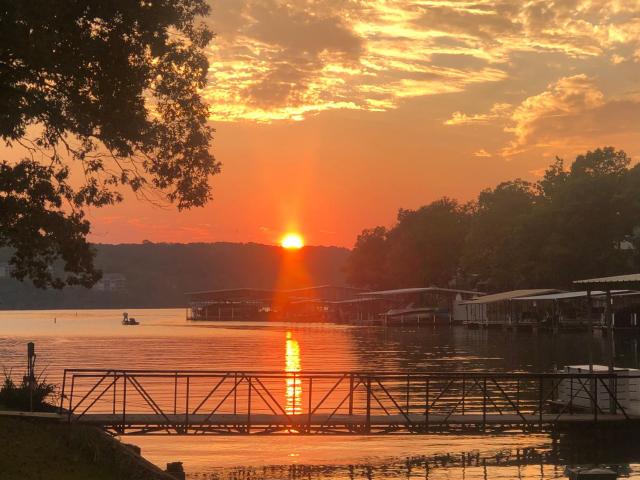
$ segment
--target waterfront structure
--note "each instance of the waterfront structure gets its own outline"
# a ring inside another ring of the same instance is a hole
[[[370,301],[378,301],[377,306],[385,308],[377,313],[383,324],[403,324],[407,323],[420,324],[447,324],[462,323],[466,318],[465,302],[485,294],[477,291],[430,286],[424,287],[372,291],[359,294],[359,296]]]
[[[344,323],[425,324],[441,324],[462,323],[465,318],[463,303],[484,293],[475,291],[434,287],[425,287],[372,291],[351,287],[325,285],[286,290],[276,290],[245,288],[203,291],[186,293],[188,299],[187,320],[250,320],[267,319],[306,320],[327,320]]]
[[[339,323],[373,324],[381,322],[381,315],[386,311],[394,307],[395,303],[389,299],[363,296],[358,295],[354,298],[329,302],[327,306],[330,313],[330,320]]]
[[[637,328],[640,314],[640,292],[626,289],[590,290],[568,292],[552,289],[530,289],[526,290],[515,290],[488,295],[466,302],[467,317],[464,323],[470,328],[487,327],[511,328],[516,329],[584,330],[594,327],[608,328],[607,311],[609,307],[611,325],[618,328]]]
[[[553,289],[522,289],[503,292],[482,296],[464,303],[466,310],[466,317],[463,323],[471,328],[484,327],[504,327],[518,325],[531,325],[536,317],[535,313],[531,307],[525,304],[513,300],[520,299],[537,295],[541,295],[559,292],[559,290]]]
[[[635,290],[640,290],[640,273],[629,274],[605,277],[577,280],[572,283],[586,289],[587,293],[588,311],[588,317],[591,323],[593,314],[592,302],[593,292],[597,289],[605,292],[605,299],[603,316],[601,327],[608,330],[625,326],[629,326],[634,328],[638,328],[638,318],[640,314],[640,293],[636,292],[629,292],[621,295],[621,308],[618,309],[618,316],[614,308],[614,296],[617,289],[625,288]]]
[[[262,320],[271,319],[304,320],[325,320],[331,313],[330,305],[335,302],[351,299],[357,294],[365,291],[358,288],[328,285],[324,285],[286,290],[279,290],[244,288],[202,291],[186,293],[188,300],[187,320]]]
[[[594,327],[601,327],[605,325],[607,293],[600,290],[590,291],[563,292],[539,295],[512,299],[517,302],[527,302],[528,306],[535,311],[535,315],[532,319],[533,326],[555,330],[584,330]],[[619,327],[637,327],[637,313],[628,310],[638,303],[640,293],[629,290],[610,290],[613,322],[616,325],[616,319],[619,319]]]

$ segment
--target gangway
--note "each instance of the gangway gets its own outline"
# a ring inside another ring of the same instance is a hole
[[[640,416],[627,410],[619,397],[616,373],[508,373],[482,372],[414,372],[410,373],[362,372],[205,371],[190,370],[67,369],[64,373],[60,411],[68,421],[97,425],[115,434],[249,434],[284,433],[307,434],[379,434],[402,433],[418,434],[460,431],[546,431],[587,425],[640,425]],[[566,394],[567,381],[571,386],[570,394]],[[563,391],[563,402],[557,401]]]

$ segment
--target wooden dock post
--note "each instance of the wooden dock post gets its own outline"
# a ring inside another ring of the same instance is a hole
[[[367,391],[366,404],[366,432],[369,433],[371,432],[371,378],[368,374],[366,382]]]

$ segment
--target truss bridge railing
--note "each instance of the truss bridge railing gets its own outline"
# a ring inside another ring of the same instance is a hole
[[[344,433],[361,434],[384,433],[425,433],[458,430],[513,430],[528,431],[555,428],[572,424],[625,422],[636,421],[635,403],[640,377],[621,377],[615,374],[450,372],[446,373],[332,372],[139,370],[110,369],[106,370],[68,369],[64,373],[60,410],[69,421],[96,424],[116,434],[157,434]]]

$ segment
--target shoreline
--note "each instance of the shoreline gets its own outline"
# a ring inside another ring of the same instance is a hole
[[[50,480],[110,480],[121,478],[136,480],[177,480],[174,476],[166,472],[146,459],[138,452],[139,448],[122,442],[96,427],[81,425],[71,425],[52,418],[21,415],[17,412],[13,415],[0,415],[0,442],[2,453],[0,457],[0,471],[4,480],[31,480],[46,478]]]

